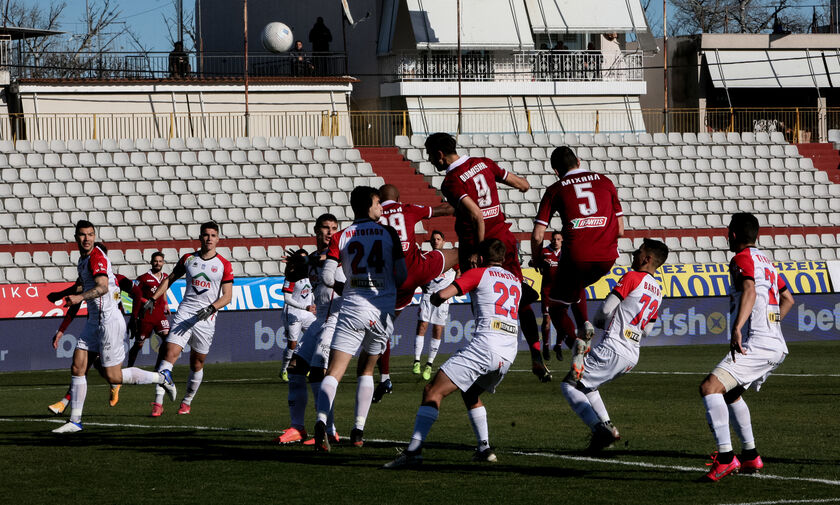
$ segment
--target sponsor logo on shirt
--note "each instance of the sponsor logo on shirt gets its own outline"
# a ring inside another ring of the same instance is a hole
[[[499,215],[500,211],[499,205],[495,205],[495,206],[487,208],[482,209],[482,215],[484,219],[489,219],[495,217]]]
[[[635,330],[631,328],[625,328],[623,334],[626,339],[639,343],[641,339],[641,332]]]
[[[768,312],[768,319],[770,323],[780,323],[781,321],[781,317],[780,313],[776,312]]]
[[[208,291],[212,284],[209,278],[206,274],[202,272],[191,279],[191,284],[196,294],[202,294]]]
[[[518,333],[518,329],[517,325],[505,322],[497,319],[493,319],[491,323],[492,329],[515,335]]]
[[[606,217],[587,217],[583,218],[576,218],[571,221],[572,227],[573,229],[592,228],[597,228],[604,227],[607,221]]]

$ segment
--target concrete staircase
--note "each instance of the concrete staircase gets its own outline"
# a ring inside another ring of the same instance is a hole
[[[402,203],[435,206],[439,205],[444,201],[437,188],[432,188],[427,180],[415,171],[414,167],[405,159],[396,147],[384,147],[380,148],[359,148],[360,154],[365,161],[371,164],[373,171],[387,183],[395,186],[399,189]],[[435,229],[442,231],[447,242],[457,243],[457,237],[454,230],[454,217],[441,217],[422,222],[424,228],[428,233]],[[420,241],[428,241],[429,235],[418,234],[416,238]]]
[[[805,143],[796,145],[800,154],[812,158],[815,167],[827,173],[830,180],[834,183],[840,183],[840,153],[834,147],[834,143]]]

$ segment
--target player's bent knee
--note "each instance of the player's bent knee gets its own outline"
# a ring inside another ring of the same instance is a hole
[[[308,379],[310,383],[315,383],[322,382],[325,376],[325,370],[321,368],[315,368],[309,370],[309,374]]]

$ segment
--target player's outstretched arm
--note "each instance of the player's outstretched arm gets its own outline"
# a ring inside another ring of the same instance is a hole
[[[792,308],[794,304],[794,299],[789,289],[785,289],[779,293],[781,298],[780,305],[780,316],[783,320]]]
[[[338,266],[338,262],[331,258],[329,258],[324,262],[324,266],[322,270],[321,277],[322,282],[328,287],[333,288],[335,284],[336,270]]]
[[[431,295],[430,302],[435,306],[440,306],[444,302],[457,295],[458,291],[457,287],[453,284],[452,284],[438,291]]]
[[[535,222],[530,241],[531,241],[531,252],[533,267],[541,271],[544,264],[544,259],[541,253],[543,246],[544,234],[547,227],[543,224]]]
[[[80,293],[82,288],[81,282],[78,280],[74,284],[63,290],[58,291],[47,294],[47,300],[53,303],[66,297],[67,296]]]
[[[528,181],[524,178],[514,174],[509,171],[508,170],[506,178],[502,182],[507,185],[512,187],[524,193],[530,189],[530,185]]]
[[[755,283],[753,279],[746,278],[741,281],[741,288],[742,292],[739,309],[735,322],[733,322],[730,346],[733,362],[735,358],[735,353],[746,354],[742,346],[742,337],[741,330],[751,314],[756,298]]]
[[[454,215],[455,210],[452,206],[447,203],[443,203],[443,204],[436,206],[432,208],[431,218],[445,216],[450,216]]]
[[[466,217],[472,222],[476,235],[476,243],[479,243],[483,241],[485,237],[485,228],[483,216],[480,208],[472,198],[468,196],[466,196],[460,200],[461,211],[466,213]]]
[[[58,344],[61,338],[77,314],[80,309],[81,304],[77,304],[69,307],[65,315],[59,328],[53,338],[52,345],[54,349],[58,349]]]
[[[592,320],[593,325],[599,328],[604,329],[621,303],[621,299],[615,293],[610,293],[594,316]]]
[[[85,301],[100,297],[108,292],[108,276],[104,274],[99,274],[94,278],[95,286],[89,290],[79,294],[70,295],[65,297],[65,306],[69,307],[73,305],[79,304],[83,301]]]

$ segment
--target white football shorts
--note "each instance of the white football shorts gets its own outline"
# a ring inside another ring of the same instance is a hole
[[[462,392],[466,392],[474,385],[478,385],[487,392],[494,393],[496,387],[500,384],[512,363],[506,360],[494,352],[485,348],[468,344],[467,346],[459,350],[443,363],[440,368],[446,375]]]
[[[89,316],[82,332],[77,342],[77,348],[85,351],[99,353],[102,366],[109,367],[121,364],[125,358],[125,345],[126,323],[123,315],[117,311],[113,311],[108,314],[101,314],[101,316]]]
[[[424,294],[421,299],[419,311],[419,320],[421,321],[428,322],[434,325],[444,326],[447,324],[449,317],[449,307],[450,303],[442,303],[438,308],[431,304],[430,299],[431,295],[427,294]]]
[[[351,307],[345,305],[339,313],[333,338],[331,348],[354,355],[360,348],[370,355],[382,354],[386,350],[387,341],[393,333],[393,315],[379,310]]]
[[[305,333],[310,326],[316,321],[316,315],[311,312],[291,307],[287,307],[284,312],[285,314],[286,336],[287,340],[291,342],[297,342],[300,338],[302,333]]]
[[[175,314],[172,323],[172,327],[166,339],[167,343],[172,343],[179,346],[185,350],[188,344],[191,349],[197,353],[208,355],[212,343],[215,331],[215,315],[204,321],[198,321],[194,313],[185,313],[180,311]]]
[[[618,343],[612,338],[605,338],[588,353],[584,360],[584,372],[579,384],[590,390],[596,390],[601,386],[631,371],[638,362],[639,355],[638,348],[633,353],[625,346]]]
[[[323,322],[319,320],[312,324],[304,334],[301,342],[295,354],[308,363],[311,368],[328,368],[330,348],[335,330],[338,317],[338,313],[333,313]]]
[[[742,388],[758,391],[770,375],[785,359],[786,353],[777,349],[747,348],[747,355],[736,354],[734,362],[729,352],[711,373],[719,378],[726,385],[726,379],[725,374],[720,374],[720,370],[726,371]],[[727,387],[727,391],[732,388]]]

